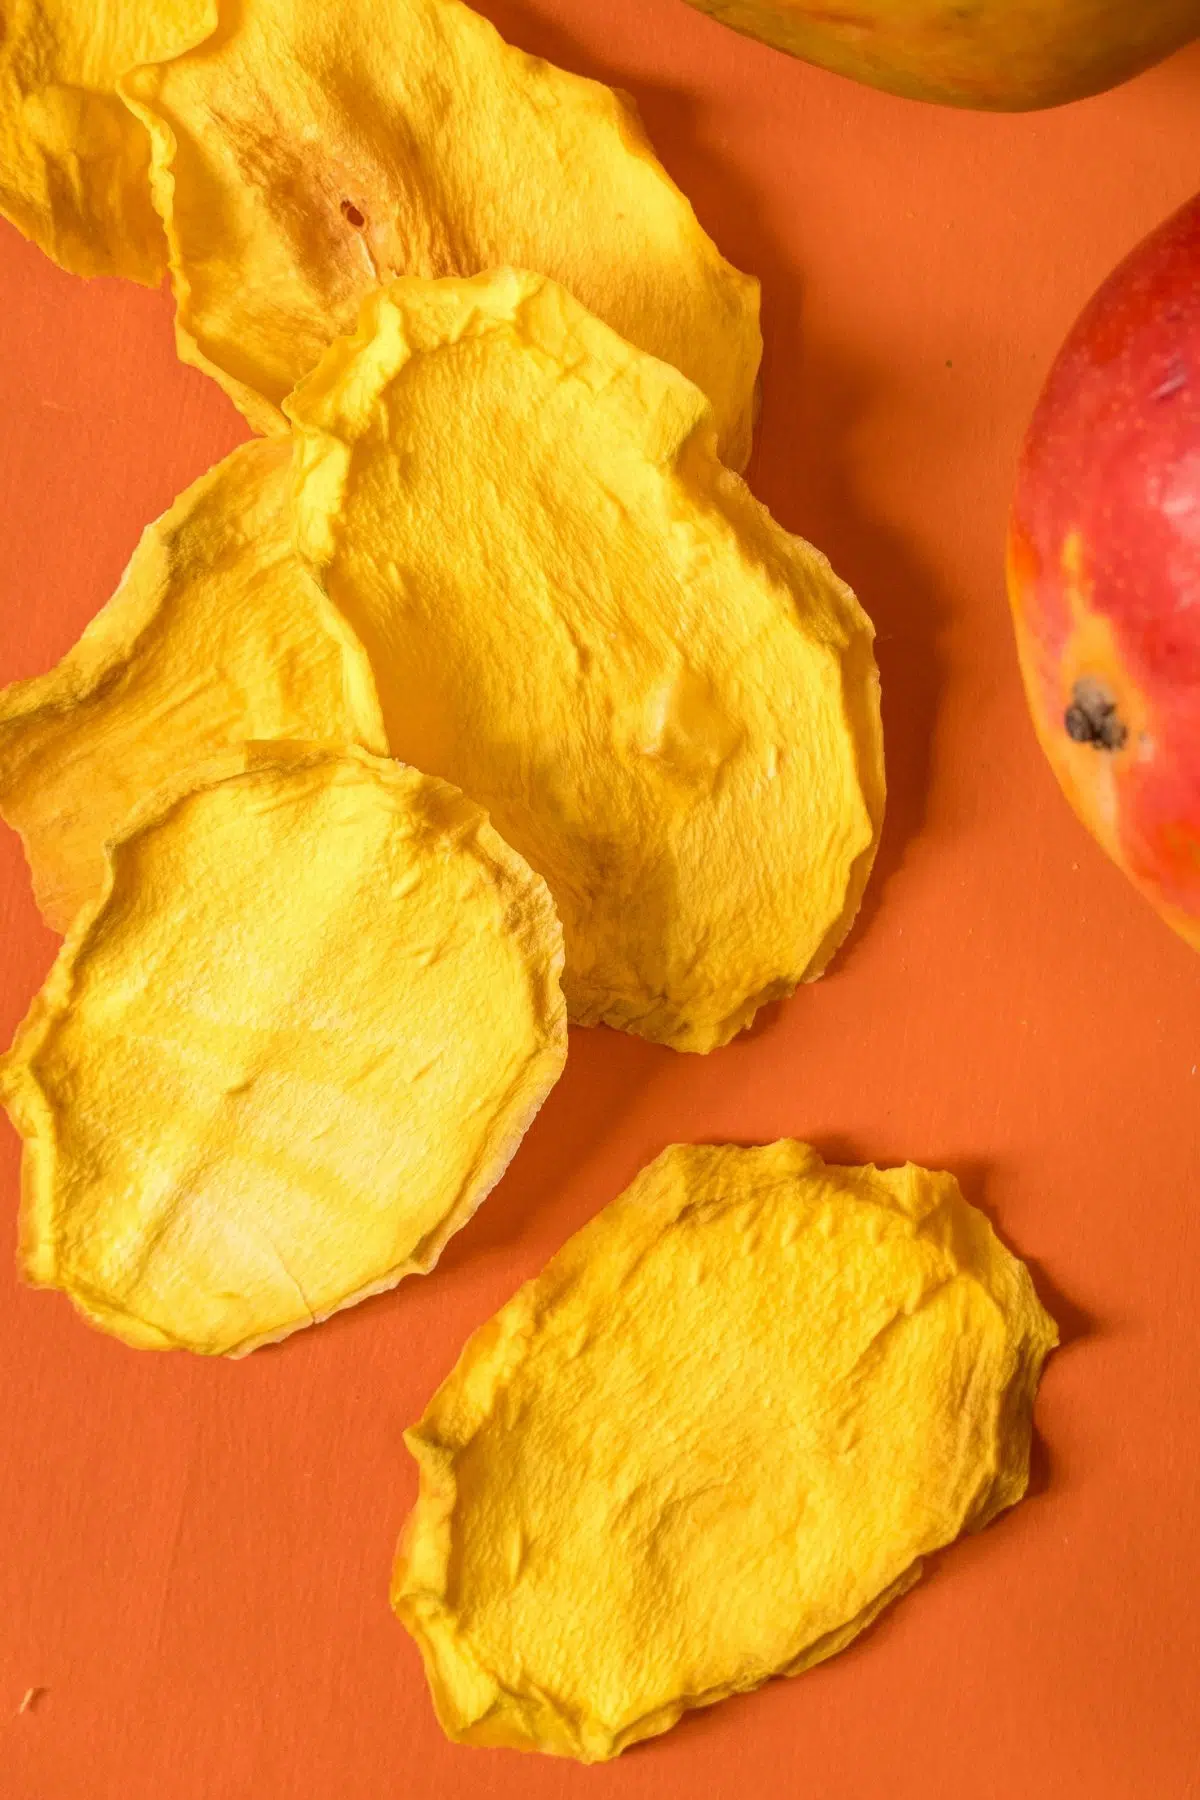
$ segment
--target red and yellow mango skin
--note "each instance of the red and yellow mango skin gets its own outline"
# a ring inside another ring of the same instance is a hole
[[[1184,939],[1200,950],[1200,199],[1198,194],[1131,253],[1091,300],[1059,353],[1036,408],[1021,455],[1009,530],[1008,585],[1023,676],[1038,737],[1072,806],[1105,849]]]
[[[1044,108],[1101,92],[1130,78],[1200,34],[1200,0],[693,0],[694,4],[731,27],[830,70],[907,97],[976,109],[1010,111]]]

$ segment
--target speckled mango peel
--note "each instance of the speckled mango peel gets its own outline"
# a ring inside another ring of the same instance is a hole
[[[392,1604],[420,1646],[440,1723],[453,1740],[601,1761],[672,1726],[682,1714],[835,1655],[919,1577],[922,1558],[1019,1500],[1027,1486],[1032,1404],[1043,1360],[1058,1338],[1027,1273],[945,1173],[826,1166],[809,1147],[786,1140],[761,1149],[679,1145],[665,1152],[476,1334],[406,1440],[420,1468],[420,1491],[396,1557]]]
[[[468,274],[510,262],[552,274],[629,340],[684,369],[712,399],[724,456],[740,468],[749,454],[759,359],[758,284],[725,263],[654,156],[629,99],[507,46],[488,22],[453,0],[223,0],[218,32],[192,52],[129,76],[121,90],[152,135],[155,197],[170,241],[180,354],[215,376],[258,431],[282,430],[281,401],[336,334],[353,330],[364,293],[392,276]]]
[[[287,512],[291,447],[278,439],[245,444],[192,485],[160,519],[147,528],[116,593],[56,669],[0,691],[0,815],[21,832],[40,908],[51,927],[64,932],[81,905],[99,895],[107,877],[104,845],[156,789],[234,743],[253,739],[293,738],[387,748],[370,666],[351,630],[318,589],[292,551]]]
[[[358,335],[337,342],[287,403],[297,436],[296,546],[368,649],[393,755],[451,780],[487,808],[498,830],[546,878],[565,926],[567,999],[575,1021],[609,1023],[681,1049],[704,1051],[729,1040],[765,1002],[820,974],[852,922],[874,857],[885,797],[877,678],[869,619],[820,553],[782,530],[717,458],[711,410],[699,390],[673,369],[631,347],[545,277],[507,271],[469,280],[399,281],[367,298]]]
[[[166,271],[167,242],[150,193],[150,143],[145,127],[117,95],[118,80],[137,65],[174,55],[201,41],[217,25],[217,0],[7,0],[0,21],[0,212],[62,267],[79,275],[118,275],[156,286]]]
[[[263,743],[227,753],[197,787],[157,799],[110,850],[107,888],[76,920],[0,1071],[0,1093],[22,1138],[21,1263],[32,1283],[62,1288],[90,1320],[135,1346],[240,1354],[427,1269],[495,1184],[565,1061],[560,929],[544,886],[497,836],[479,809],[446,784],[360,751]]]

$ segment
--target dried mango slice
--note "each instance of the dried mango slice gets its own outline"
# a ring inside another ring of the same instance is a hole
[[[878,684],[867,617],[818,551],[780,529],[715,455],[710,410],[701,392],[673,369],[631,348],[552,281],[510,271],[471,280],[400,281],[368,298],[358,336],[337,342],[288,403],[297,436],[296,543],[371,655],[392,753],[456,783],[488,808],[499,830],[547,880],[565,924],[568,1004],[580,1023],[607,1022],[683,1049],[707,1050],[733,1036],[764,1002],[819,974],[852,922],[873,859],[884,803]]]
[[[158,799],[112,850],[106,893],[79,917],[0,1070],[0,1092],[25,1143],[21,1237],[23,1269],[33,1283],[63,1288],[92,1321],[138,1347],[242,1354],[429,1267],[495,1184],[565,1061],[560,931],[547,891],[470,802],[446,784],[359,751],[276,744],[229,751],[198,788]]]
[[[117,81],[138,64],[170,57],[202,41],[217,25],[216,0],[6,0],[0,19],[0,212],[66,270],[82,275],[119,275],[156,286],[167,270],[167,243],[150,195],[150,143],[144,126],[117,96]]]
[[[454,1740],[602,1760],[675,1724],[683,1712],[807,1668],[842,1649],[920,1575],[920,1559],[1019,1500],[1026,1488],[1033,1398],[1043,1360],[1058,1338],[1027,1273],[945,1173],[826,1166],[806,1145],[786,1141],[756,1149],[680,1145],[667,1150],[469,1341],[457,1365],[406,1440],[420,1468],[420,1493],[397,1554],[392,1603],[421,1650],[440,1723]]]
[[[162,518],[147,528],[117,592],[55,670],[0,691],[0,814],[22,834],[40,908],[52,927],[64,932],[80,905],[99,893],[105,878],[104,845],[143,798],[179,771],[238,741],[256,738],[302,738],[386,749],[370,665],[350,628],[325,599],[292,551],[287,513],[291,450],[284,441],[259,441],[242,446],[189,488]]]
[[[399,275],[468,274],[510,262],[550,273],[631,341],[682,368],[711,397],[725,458],[740,468],[748,457],[759,358],[758,284],[724,261],[654,156],[629,99],[507,46],[488,22],[452,0],[224,0],[218,33],[194,52],[131,76],[121,90],[152,132],[156,196],[170,238],[180,355],[214,375],[257,430],[282,430],[279,404],[337,333],[354,330],[363,295],[378,282]]]

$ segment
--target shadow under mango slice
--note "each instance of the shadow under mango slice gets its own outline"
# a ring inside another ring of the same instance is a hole
[[[401,280],[367,298],[358,336],[336,342],[287,404],[297,434],[296,546],[367,648],[393,755],[450,780],[487,808],[499,831],[546,878],[565,926],[567,1000],[578,1023],[607,1023],[684,1050],[706,1051],[734,1036],[764,1003],[819,975],[853,921],[874,856],[885,802],[878,685],[869,619],[819,551],[782,530],[717,457],[712,414],[702,393],[674,369],[630,346],[548,278],[505,270],[470,280]]]
[[[506,45],[492,25],[455,0],[221,0],[218,31],[195,51],[130,76],[121,90],[150,131],[154,147],[154,190],[170,243],[180,354],[215,376],[257,430],[282,430],[280,403],[338,333],[353,330],[365,292],[396,275],[444,276],[513,263],[550,273],[629,340],[680,367],[710,395],[725,459],[741,468],[749,455],[759,360],[758,283],[728,265],[702,230],[689,203],[656,161],[630,100]]]
[[[32,1283],[62,1288],[93,1322],[135,1346],[239,1355],[428,1268],[498,1180],[563,1065],[566,1049],[560,929],[544,886],[497,836],[480,810],[448,785],[360,751],[261,743],[228,753],[189,789],[157,797],[111,849],[105,891],[77,920],[0,1069],[0,1093],[23,1139],[21,1263]]]
[[[921,1574],[921,1559],[1020,1499],[1027,1485],[1032,1405],[1043,1360],[1058,1338],[1023,1265],[1006,1251],[948,1174],[826,1166],[807,1145],[785,1141],[761,1148],[674,1146],[658,1158],[476,1334],[406,1440],[420,1468],[420,1492],[397,1553],[392,1604],[420,1646],[440,1723],[454,1740],[603,1761],[675,1724],[683,1712],[807,1668],[841,1650]]]

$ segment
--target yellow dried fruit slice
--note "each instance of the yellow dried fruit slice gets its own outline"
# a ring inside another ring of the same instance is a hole
[[[64,932],[80,905],[98,895],[105,878],[104,844],[148,794],[187,767],[236,742],[257,738],[300,738],[387,748],[374,685],[364,652],[346,623],[320,592],[292,550],[287,512],[291,448],[279,439],[241,446],[187,490],[161,519],[147,528],[116,593],[55,670],[0,691],[0,814],[22,834],[40,908],[51,927]]]
[[[1043,1360],[1058,1338],[1025,1270],[944,1173],[826,1166],[806,1145],[787,1141],[756,1149],[680,1145],[667,1150],[469,1341],[457,1365],[406,1440],[420,1468],[420,1493],[397,1554],[392,1603],[421,1648],[440,1723],[454,1740],[601,1760],[672,1726],[684,1711],[805,1669],[841,1649],[920,1576],[920,1559],[1017,1501],[1026,1489],[1033,1399]]]
[[[358,336],[337,342],[287,405],[297,431],[296,543],[368,648],[393,754],[451,780],[488,808],[499,830],[547,880],[565,924],[568,1004],[579,1023],[607,1022],[682,1049],[707,1050],[733,1036],[761,1005],[820,973],[852,922],[871,866],[883,812],[882,748],[871,623],[822,555],[778,527],[716,456],[711,411],[700,391],[672,368],[630,347],[549,279],[510,271],[470,280],[400,281],[368,298]]]
[[[25,1143],[20,1254],[30,1281],[64,1289],[90,1320],[138,1347],[242,1354],[429,1267],[497,1181],[565,1061],[560,930],[547,891],[473,805],[449,785],[357,750],[268,743],[226,753],[199,787],[159,799],[112,850],[106,894],[79,917],[0,1070],[0,1092]]]
[[[122,89],[153,137],[156,198],[170,238],[180,354],[215,376],[257,430],[283,429],[278,405],[337,333],[354,330],[362,298],[377,282],[399,275],[445,276],[514,263],[550,273],[631,341],[680,367],[710,395],[726,460],[741,468],[749,453],[759,358],[758,284],[724,261],[656,159],[629,99],[507,46],[491,24],[453,0],[225,0],[217,35],[186,56],[131,76]]]
[[[118,275],[156,286],[167,269],[167,243],[150,195],[150,143],[144,126],[117,96],[117,81],[139,64],[170,57],[202,41],[217,24],[217,0],[6,0],[0,19],[0,212],[62,267],[83,276]]]

